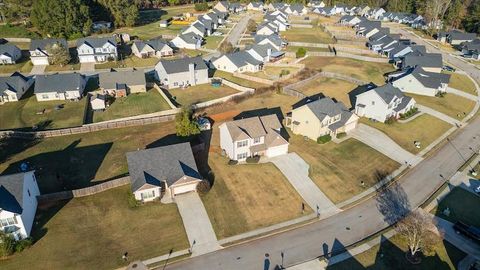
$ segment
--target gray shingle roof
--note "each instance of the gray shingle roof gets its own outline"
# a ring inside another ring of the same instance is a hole
[[[461,32],[457,30],[453,30],[453,31],[447,33],[449,39],[452,40],[473,40],[476,38],[476,34],[474,33],[467,33]]]
[[[150,40],[144,42],[139,40],[134,42],[140,52],[146,45],[147,45],[151,47],[153,50],[158,51],[162,50],[165,47],[163,46],[168,46],[166,41],[163,40],[159,38]]]
[[[437,67],[441,68],[443,65],[442,56],[441,54],[427,53],[426,54],[422,54],[420,55],[416,54],[412,54],[406,55],[402,63],[403,67],[417,67],[415,66],[424,67]]]
[[[161,182],[166,182],[170,186],[185,176],[187,176],[201,180],[202,178],[198,171],[190,144],[187,142],[131,152],[126,154],[129,171],[132,185],[131,186],[133,192],[139,189],[146,184],[159,186]]]
[[[369,91],[375,91],[378,95],[380,97],[388,104],[396,97],[399,98],[405,97],[402,91],[396,87],[389,83],[382,86],[377,87]]]
[[[51,45],[58,44],[62,44],[64,48],[68,48],[68,45],[66,40],[64,39],[38,39],[36,40],[32,40],[30,44],[30,51],[35,51],[36,49],[45,50],[48,45],[53,46]]]
[[[251,50],[255,51],[258,54],[263,57],[266,57],[268,54],[268,50],[271,50],[271,53],[275,52],[279,52],[278,51],[276,48],[269,44],[264,44],[262,45],[256,44],[246,49],[246,51]]]
[[[114,37],[85,37],[87,38],[82,38],[77,40],[77,47],[78,47],[85,43],[86,44],[94,48],[100,48],[102,47],[108,42],[115,46],[116,46],[116,41]]]
[[[281,129],[282,125],[275,114],[270,114],[272,115],[250,117],[233,121],[227,122],[225,124],[234,142],[240,140],[251,138],[257,138],[268,135],[273,129]]]
[[[123,71],[109,72],[99,73],[99,84],[101,88],[108,89],[116,89],[118,84],[126,84],[127,86],[136,85],[146,85],[145,74],[143,70],[132,70],[130,71]]]
[[[424,70],[420,67],[416,67],[412,72],[411,74],[426,87],[432,88],[436,88],[440,87],[443,82],[444,84],[448,83],[450,79],[450,75],[441,73],[428,72]]]
[[[201,70],[208,69],[208,68],[204,61],[201,57],[197,56],[199,57],[187,58],[189,57],[179,59],[169,60],[162,60],[158,63],[160,64],[164,67],[168,75],[169,74],[170,74],[182,72],[187,72],[189,69],[189,64],[194,64],[195,71],[196,70]]]
[[[11,76],[7,77],[0,77],[0,95],[1,95],[7,90],[9,90],[13,92],[18,92],[18,91],[21,87],[24,84],[21,82],[25,82],[29,79],[19,73],[15,72]]]
[[[47,93],[52,92],[63,93],[67,91],[79,90],[81,93],[85,89],[81,89],[81,85],[85,79],[84,76],[78,73],[68,73],[64,74],[40,75],[36,75],[35,82],[34,94],[41,93]]]
[[[248,53],[244,51],[239,51],[241,52],[237,52],[230,54],[226,55],[227,58],[235,64],[235,66],[240,67],[242,67],[246,65],[247,64],[255,65],[259,65],[263,62],[261,61],[259,61],[254,58]]]
[[[24,177],[25,173],[19,173],[13,174],[0,176],[0,209],[14,213],[21,214],[23,211],[23,197]]]
[[[191,44],[195,44],[200,40],[202,40],[202,37],[192,32],[187,33],[183,34],[182,34],[178,36],[180,38],[186,42],[186,43]]]
[[[0,55],[6,55],[10,56],[10,57],[14,55],[17,50],[19,50],[20,49],[16,46],[12,44],[7,44],[9,43],[0,45]]]
[[[333,101],[330,97],[325,97],[323,98],[314,100],[307,103],[303,106],[307,106],[315,115],[321,122],[326,116],[333,117],[340,114],[344,111],[347,110],[345,106],[342,102],[337,102]]]

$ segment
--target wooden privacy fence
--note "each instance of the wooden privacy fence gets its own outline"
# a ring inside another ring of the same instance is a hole
[[[95,194],[114,188],[125,185],[130,183],[130,177],[126,176],[105,182],[89,187],[78,189],[58,192],[40,195],[37,198],[38,202],[41,203],[53,202],[57,201],[66,200],[73,198],[79,197],[83,197]]]

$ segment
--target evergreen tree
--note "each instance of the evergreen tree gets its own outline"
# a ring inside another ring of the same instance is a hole
[[[192,112],[189,108],[191,107],[189,106],[185,107],[183,107],[182,110],[181,115],[176,118],[176,132],[177,136],[184,137],[188,137],[194,135],[200,134],[200,129],[198,125],[192,118]]]

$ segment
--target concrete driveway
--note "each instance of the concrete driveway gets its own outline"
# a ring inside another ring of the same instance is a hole
[[[245,15],[247,16],[243,16],[233,28],[226,39],[229,42],[233,45],[235,46],[238,42],[245,30],[247,26],[248,22],[251,17],[250,15]]]
[[[216,236],[211,224],[207,213],[197,192],[191,192],[175,196],[175,201],[178,207],[187,235],[192,252],[192,256],[196,256],[208,253],[220,249]]]
[[[447,115],[435,110],[431,108],[417,103],[416,106],[417,107],[419,111],[423,112],[435,117],[452,125],[460,125],[461,123],[461,121],[453,118]]]
[[[476,96],[465,92],[454,88],[448,87],[447,86],[446,92],[448,93],[452,93],[452,94],[460,96],[471,100],[477,102],[479,102],[479,97]]]
[[[307,204],[316,212],[317,208],[321,218],[325,218],[334,214],[340,211],[328,198],[309,177],[309,166],[297,153],[290,153],[288,154],[279,156],[269,159],[285,176]]]
[[[81,63],[80,68],[80,72],[90,72],[95,71],[95,63]]]
[[[416,165],[422,159],[407,151],[401,147],[384,133],[376,129],[371,127],[364,124],[359,124],[355,130],[350,133],[352,137],[358,140],[375,149],[386,156],[404,165],[406,161],[407,162],[412,165]]]
[[[32,69],[30,73],[30,74],[35,75],[39,75],[44,74],[46,67],[46,65],[33,65]]]

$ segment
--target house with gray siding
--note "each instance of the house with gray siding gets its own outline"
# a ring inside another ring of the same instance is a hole
[[[7,77],[0,77],[0,103],[10,102],[14,102],[20,100],[21,98],[30,87],[33,83],[33,78],[29,78],[15,71],[11,76]]]
[[[437,94],[446,92],[450,78],[449,74],[430,72],[426,71],[420,67],[416,67],[393,81],[392,80],[392,85],[400,89],[402,92],[428,96],[436,96]]]
[[[17,60],[21,59],[22,54],[20,49],[16,46],[12,44],[6,43],[8,44],[0,44],[0,64],[4,65],[5,64],[15,64]]]
[[[190,58],[188,57],[186,58],[170,60],[163,60],[159,61],[155,67],[156,75],[157,80],[165,87],[170,88],[175,88],[191,86],[208,83],[208,68],[204,60],[200,57],[196,57]]]
[[[84,76],[78,73],[66,73],[64,74],[38,75],[37,74],[35,80],[34,93],[38,102],[39,101],[64,100],[78,100],[82,98],[86,84],[86,80]]]

